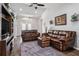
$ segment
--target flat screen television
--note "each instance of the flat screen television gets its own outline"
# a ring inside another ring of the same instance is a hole
[[[2,35],[5,35],[3,34],[9,33],[9,22],[3,18],[2,19]]]

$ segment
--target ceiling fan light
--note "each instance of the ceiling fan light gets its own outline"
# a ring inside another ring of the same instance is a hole
[[[35,11],[35,15],[37,12],[38,11]]]
[[[35,7],[36,10],[38,7]]]
[[[20,8],[19,10],[22,11],[24,9]]]

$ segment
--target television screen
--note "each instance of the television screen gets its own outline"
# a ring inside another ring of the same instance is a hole
[[[3,18],[2,19],[2,35],[8,33],[9,31],[9,22]]]

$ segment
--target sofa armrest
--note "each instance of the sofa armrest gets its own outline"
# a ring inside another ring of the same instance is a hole
[[[40,35],[39,31],[38,33],[37,31],[37,37],[41,36]]]

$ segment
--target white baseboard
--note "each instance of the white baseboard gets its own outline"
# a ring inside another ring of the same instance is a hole
[[[73,47],[74,49],[79,50],[79,48],[75,47]]]

